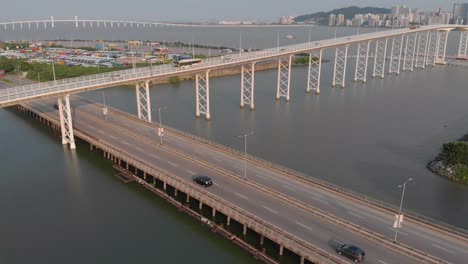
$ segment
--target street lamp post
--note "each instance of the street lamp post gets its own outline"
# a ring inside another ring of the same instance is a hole
[[[412,178],[410,178],[403,183],[404,184],[398,185],[399,188],[403,187],[402,192],[401,200],[400,203],[399,212],[396,218],[395,232],[394,241],[392,242],[396,243],[397,242],[398,230],[399,226],[400,228],[402,218],[401,211],[402,213],[402,208],[404,197],[406,186],[411,180],[412,182]]]
[[[52,59],[52,69],[53,73],[54,83],[56,83],[56,76],[54,64],[54,59]]]
[[[247,159],[246,161],[247,155],[247,137],[253,134],[254,132],[252,131],[247,133],[246,133],[242,135],[238,136],[238,138],[244,138],[244,180],[247,180]]]
[[[158,110],[159,124],[158,133],[159,138],[160,136],[160,142],[161,146],[163,143],[163,139],[164,131],[162,123],[161,110],[167,109],[167,107],[165,106],[163,107],[161,107],[157,109],[151,109],[154,110]]]

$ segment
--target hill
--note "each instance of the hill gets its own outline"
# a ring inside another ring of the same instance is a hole
[[[369,13],[376,14],[387,14],[391,13],[391,9],[386,8],[370,7],[363,7],[363,8],[355,6],[350,6],[350,7],[335,9],[331,11],[327,12],[319,12],[311,14],[303,15],[295,17],[295,22],[300,22],[313,21],[320,24],[328,22],[328,16],[333,13],[337,15],[342,13],[345,17],[345,19],[352,19],[355,14],[365,14]]]

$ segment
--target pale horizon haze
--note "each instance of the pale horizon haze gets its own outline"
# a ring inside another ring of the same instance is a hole
[[[29,0],[25,1],[4,1],[0,13],[0,21],[13,21],[27,19],[45,19],[53,16],[57,19],[72,19],[76,14],[79,18],[100,19],[125,19],[151,21],[206,21],[210,20],[253,21],[277,21],[280,16],[294,15],[294,16],[330,10],[353,5],[361,7],[367,6],[388,8],[392,6],[404,4],[411,8],[417,8],[424,11],[435,10],[440,7],[445,10],[452,11],[454,1],[440,0],[409,0],[405,1],[389,0],[329,0],[325,1],[319,0],[238,0],[234,1],[212,0],[176,0],[172,1],[164,0],[105,1],[85,0],[75,1],[59,0]]]

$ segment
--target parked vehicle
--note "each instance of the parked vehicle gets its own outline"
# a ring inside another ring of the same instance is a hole
[[[365,251],[360,248],[356,246],[352,245],[342,244],[344,245],[339,246],[337,249],[338,254],[345,256],[351,259],[355,262],[357,263],[363,261],[365,257]]]
[[[201,185],[205,187],[208,187],[212,185],[213,183],[210,177],[206,176],[197,176],[192,180],[196,183]]]

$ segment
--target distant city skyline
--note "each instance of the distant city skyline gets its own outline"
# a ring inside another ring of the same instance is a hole
[[[52,17],[59,18],[72,18],[76,15],[81,18],[106,18],[160,21],[197,21],[218,20],[275,21],[281,16],[300,15],[330,10],[353,5],[362,7],[367,6],[392,8],[390,6],[403,4],[409,7],[424,10],[440,8],[451,11],[455,2],[468,2],[467,1],[427,0],[423,2],[419,0],[408,0],[404,1],[394,0],[384,0],[380,1],[370,0],[330,0],[326,1],[296,0],[287,1],[281,0],[241,0],[229,1],[203,0],[187,0],[167,1],[153,0],[113,1],[99,1],[83,0],[70,2],[61,0],[41,0],[39,1],[11,1],[2,5],[2,12],[2,21],[9,21],[27,19],[38,19]]]

